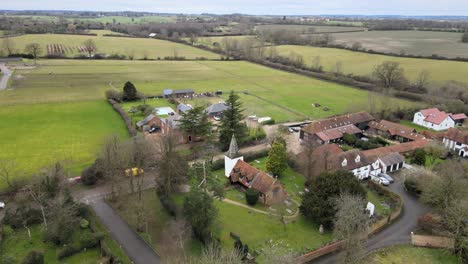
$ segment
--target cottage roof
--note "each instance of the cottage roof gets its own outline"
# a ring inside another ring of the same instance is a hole
[[[373,116],[366,112],[360,112],[358,113],[353,113],[334,117],[326,119],[318,120],[314,121],[302,129],[303,131],[308,133],[313,134],[327,130],[348,125],[352,124],[355,125],[357,124],[371,121],[375,119]]]
[[[358,134],[362,132],[361,130],[354,125],[352,124],[326,130],[321,132],[317,132],[316,134],[321,140],[326,141],[333,140],[341,138],[346,134]]]
[[[216,103],[209,106],[205,111],[209,114],[215,113],[219,113],[225,111],[229,109],[229,107],[226,103],[222,102],[224,103]]]
[[[276,179],[275,179],[264,172],[243,161],[244,160],[238,160],[231,173],[230,178],[231,176],[231,181],[240,183],[246,187],[255,189],[262,193],[267,193],[273,186],[276,182]]]
[[[145,125],[153,119],[157,117],[156,116],[152,114],[149,115],[142,120],[136,123],[137,128],[138,127],[141,127]]]
[[[396,152],[392,152],[394,153],[383,154],[379,154],[376,156],[368,156],[368,158],[375,159],[379,159],[387,166],[401,163],[405,161],[405,158],[400,154]],[[365,155],[368,153],[364,153]]]
[[[417,133],[415,129],[396,123],[385,120],[381,120],[380,122],[372,121],[369,123],[369,127],[378,130],[388,132],[390,135],[395,136],[399,136],[413,140],[424,139],[426,138],[421,134]]]
[[[444,137],[453,141],[458,142],[464,144],[468,144],[468,133],[467,131],[463,131],[459,129],[453,128],[448,128],[450,129],[446,132]]]
[[[451,118],[454,120],[463,120],[468,118],[464,113],[459,113],[461,114],[457,114],[451,115]]]
[[[160,120],[172,129],[177,129],[179,127],[180,123],[179,121],[182,117],[179,115],[175,114],[173,115],[163,119]]]
[[[420,140],[418,140],[410,142],[393,145],[364,151],[362,152],[367,156],[379,156],[391,153],[396,152],[401,154],[409,152],[419,148],[424,148],[428,143],[428,141],[424,139]]]
[[[338,145],[334,144],[325,144],[317,147],[312,151],[311,156],[312,163],[313,169],[312,173],[315,175],[318,175],[323,172],[327,170],[327,160],[328,160],[330,156],[335,156],[343,152],[343,151]],[[307,154],[306,152],[301,152],[303,153],[298,154],[298,159],[304,162],[308,159]]]
[[[332,170],[344,170],[348,171],[360,168],[369,165],[375,161],[375,160],[366,156],[359,150],[350,150],[352,151],[343,152],[335,156],[330,156],[329,159],[327,169]]]

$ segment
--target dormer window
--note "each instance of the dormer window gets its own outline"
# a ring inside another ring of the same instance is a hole
[[[342,162],[341,166],[342,164],[342,168],[343,167],[347,166],[347,161],[345,158]]]
[[[357,155],[355,159],[355,162],[358,163],[360,162],[360,155]]]

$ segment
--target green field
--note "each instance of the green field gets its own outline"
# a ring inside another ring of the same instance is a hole
[[[462,57],[468,58],[468,44],[460,42],[462,33],[441,32],[423,31],[368,31],[366,32],[360,32],[333,34],[336,43],[344,44],[350,46],[356,42],[360,42],[364,48],[384,52],[390,52],[399,54],[403,51],[407,54],[429,56],[435,54],[449,58]]]
[[[379,263],[380,264],[454,264],[459,263],[456,257],[451,253],[446,250],[440,249],[421,248],[410,246],[395,246],[387,248],[377,251],[371,254],[364,259],[360,261],[360,263],[369,264]]]
[[[197,43],[205,45],[205,46],[214,47],[219,45],[219,47],[223,47],[225,39],[234,40],[235,40],[241,43],[243,41],[250,38],[254,39],[257,37],[253,36],[246,35],[244,36],[232,36],[224,37],[226,36],[210,37],[203,37],[197,38]]]
[[[404,58],[378,55],[339,49],[314,47],[308,46],[282,45],[275,48],[281,56],[288,56],[292,53],[299,54],[303,56],[306,63],[311,66],[314,56],[320,56],[325,71],[331,71],[339,60],[342,64],[343,73],[351,73],[357,75],[370,75],[376,65],[380,64],[385,61],[392,61],[399,62],[404,69],[407,77],[414,80],[422,70],[426,70],[430,72],[432,80],[440,84],[450,80],[468,83],[468,62],[444,61],[439,60]],[[467,46],[466,44],[468,53],[468,43]]]
[[[93,36],[55,34],[54,34],[29,34],[10,38],[13,43],[15,48],[15,52],[24,52],[25,46],[30,43],[39,43],[42,50],[41,56],[47,55],[48,50],[47,45],[55,44],[62,45],[64,51],[64,55],[69,57],[87,54],[79,52],[79,47],[82,46],[84,41],[91,39],[96,43],[97,53],[102,53],[110,55],[117,54],[129,56],[134,55],[135,59],[142,59],[145,55],[149,59],[163,58],[167,56],[173,56],[175,55],[189,59],[201,58],[202,57],[209,59],[219,59],[220,55],[185,45],[167,41],[147,38],[131,38],[115,37]]]
[[[22,172],[28,175],[35,172],[44,166],[48,166],[57,161],[64,161],[67,168],[76,175],[86,166],[93,162],[105,137],[116,132],[123,137],[128,137],[125,127],[120,117],[104,100],[98,101],[38,104],[6,106],[0,107],[0,150],[0,159],[7,159],[14,160]],[[5,183],[0,182],[0,189],[5,187]]]
[[[40,225],[31,226],[31,238],[30,240],[26,229],[22,229],[15,231],[11,237],[6,237],[6,239],[2,241],[0,248],[3,256],[12,256],[17,261],[14,263],[21,263],[21,260],[32,250],[36,250],[42,252],[44,255],[44,263],[51,264],[93,264],[97,263],[101,257],[99,249],[96,248],[85,251],[59,261],[57,255],[61,248],[51,243],[47,243],[43,242],[43,233]],[[79,232],[83,233],[85,232],[81,231]]]
[[[304,34],[309,33],[325,33],[342,32],[349,31],[366,30],[366,29],[362,27],[344,26],[322,26],[300,25],[283,25],[276,24],[272,25],[257,25],[255,29],[258,30],[290,30],[299,31]]]
[[[4,91],[5,96],[0,97],[0,105],[28,102],[91,100],[102,98],[105,90],[112,86],[121,89],[126,81],[131,80],[141,92],[148,94],[161,94],[163,89],[168,88],[178,89],[191,88],[199,92],[210,92],[222,90],[225,94],[231,90],[242,92],[241,98],[244,102],[245,115],[269,116],[278,121],[297,120],[302,120],[307,117],[318,118],[329,116],[352,110],[367,110],[368,92],[281,71],[241,61],[222,62],[218,61],[134,61],[66,60],[41,60],[39,68],[31,70],[16,70],[11,85],[14,90]],[[384,100],[389,103],[393,106],[407,107],[415,104],[411,102],[392,98]],[[313,107],[312,103],[319,103],[324,107],[328,107],[329,111]]]

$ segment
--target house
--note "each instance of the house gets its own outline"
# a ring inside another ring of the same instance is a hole
[[[230,179],[231,183],[240,185],[244,188],[252,188],[258,191],[260,195],[259,200],[266,205],[270,205],[283,202],[288,197],[281,183],[275,178],[249,164],[243,160],[243,156],[240,155],[236,139],[233,134],[228,152],[225,155],[225,175]]]
[[[394,152],[392,153],[384,154],[380,154],[368,156],[369,159],[373,160],[377,160],[379,163],[379,168],[377,168],[371,172],[371,176],[378,176],[379,173],[388,173],[396,171],[402,169],[405,164],[405,159],[401,154]],[[363,155],[366,155],[365,151]]]
[[[142,120],[136,123],[136,126],[139,130],[144,131],[148,131],[151,127],[158,126],[159,128],[160,124],[159,119],[156,115],[150,114]]]
[[[179,114],[186,113],[191,110],[193,109],[191,105],[180,103],[181,104],[177,105],[177,113]]]
[[[348,171],[354,174],[357,178],[361,180],[369,178],[371,175],[375,175],[375,171],[380,168],[380,164],[378,160],[368,156],[364,155],[362,151],[358,150],[350,150],[352,151],[343,152],[335,156],[330,156],[328,162],[327,166],[327,170],[335,171],[339,170],[343,170]]]
[[[344,134],[350,134],[357,135],[361,134],[363,130],[367,129],[369,122],[375,120],[373,116],[365,112],[360,112],[320,120],[314,121],[301,129],[300,136],[300,140],[307,140],[315,145],[327,144],[340,141],[343,138]]]
[[[210,105],[207,109],[206,107],[205,112],[211,117],[215,119],[221,119],[223,115],[223,112],[229,109],[229,107],[226,103],[222,102],[221,102]]]
[[[462,124],[467,117],[464,113],[457,114],[453,114],[444,112],[436,108],[432,108],[430,109],[425,109],[418,112],[414,115],[413,123],[438,131],[446,130]]]
[[[468,132],[460,130],[461,129],[450,128],[445,134],[444,139],[443,137],[443,142],[446,147],[456,152],[459,156],[464,157],[468,157]]]
[[[369,128],[366,132],[373,135],[380,136],[393,140],[402,142],[406,142],[413,141],[426,138],[422,134],[417,133],[415,129],[396,123],[385,120],[381,120],[380,122],[372,121],[369,124]]]
[[[188,97],[192,98],[194,95],[195,91],[192,89],[186,89],[176,90],[168,89],[164,89],[163,92],[163,97],[166,98],[188,98]]]
[[[151,33],[147,36],[151,38],[158,36],[157,35],[159,34],[155,33]]]

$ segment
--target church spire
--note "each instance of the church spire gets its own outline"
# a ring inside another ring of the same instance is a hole
[[[233,133],[231,140],[229,149],[227,153],[226,152],[226,156],[232,159],[237,158],[239,155],[239,150],[237,142],[234,134]]]

